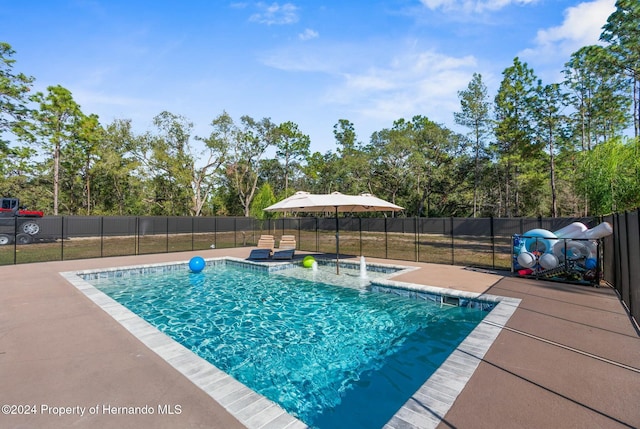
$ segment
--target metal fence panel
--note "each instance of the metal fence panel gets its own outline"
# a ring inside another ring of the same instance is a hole
[[[450,218],[420,218],[418,224],[418,230],[420,234],[435,234],[444,235],[450,233]]]
[[[419,218],[417,227],[418,231],[417,252],[417,260],[421,262],[444,264],[454,264],[453,242],[451,233],[452,231],[452,218]]]
[[[235,218],[222,217],[217,219],[216,239],[216,248],[228,248],[237,246],[237,238],[235,234],[237,222]],[[255,239],[255,243],[257,243],[257,237],[251,237]]]
[[[616,279],[620,274],[617,272],[619,268],[616,263],[619,252],[616,244],[617,240],[617,226],[616,224],[617,220],[615,215],[610,215],[603,218],[602,220],[609,223],[613,226],[614,234],[603,238],[602,241],[602,257],[601,257],[603,269],[602,271],[604,280],[608,282],[612,285],[616,285]]]
[[[640,211],[626,213],[627,237],[628,248],[629,288],[629,301],[626,301],[631,313],[637,319],[640,315]]]
[[[629,259],[629,245],[627,224],[627,220],[625,214],[619,214],[618,217],[619,231],[618,238],[619,242],[618,244],[620,251],[620,257],[618,262],[621,270],[621,275],[618,281],[619,287],[617,288],[621,295],[623,300],[628,303],[630,302],[630,279],[629,272],[630,274]]]
[[[137,218],[129,216],[109,216],[102,218],[102,232],[103,236],[134,236],[137,232]]]
[[[511,237],[540,227],[553,232],[574,222],[582,222],[590,228],[597,226],[603,220],[613,224],[614,234],[602,241],[602,263],[604,279],[617,289],[633,316],[637,318],[640,312],[640,210],[614,214],[601,219],[594,217],[556,218],[409,218],[338,216],[341,253],[392,259],[509,269],[512,251]],[[336,248],[336,217],[318,217],[284,218],[261,220],[243,217],[201,217],[67,216],[47,216],[36,220],[40,230],[38,234],[33,235],[33,247],[28,249],[14,242],[18,232],[16,218],[3,223],[1,233],[11,238],[10,244],[0,247],[0,264],[28,263],[92,257],[100,257],[255,245],[261,234],[274,234],[277,240],[284,234],[296,235],[298,249],[333,254]]]
[[[493,224],[494,235],[497,237],[508,237],[510,240],[513,235],[517,234],[521,234],[526,231],[523,218],[492,218]]]
[[[471,219],[463,218],[453,218],[452,220],[453,236],[467,236],[490,237],[492,234],[492,218],[475,218]]]

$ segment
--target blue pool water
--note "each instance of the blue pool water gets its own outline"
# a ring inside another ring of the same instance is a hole
[[[238,267],[221,265],[207,268],[201,273],[177,272],[95,280],[91,283],[172,338],[251,388],[277,403],[310,426],[320,428],[367,428],[382,427],[488,313],[483,310],[439,305],[428,301],[414,300],[391,294],[374,293],[362,288],[346,288],[283,275],[265,273]]]

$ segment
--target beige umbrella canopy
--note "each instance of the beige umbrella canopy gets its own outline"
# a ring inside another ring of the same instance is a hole
[[[274,212],[335,212],[336,218],[336,269],[339,274],[339,233],[338,212],[349,212],[398,211],[403,210],[403,208],[394,204],[369,194],[353,195],[348,195],[337,192],[329,194],[311,194],[307,192],[299,191],[293,195],[283,200],[264,209],[265,211]]]

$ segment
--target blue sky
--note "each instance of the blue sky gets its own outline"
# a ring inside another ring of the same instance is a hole
[[[615,10],[615,0],[294,0],[290,1],[156,0],[38,0],[22,1],[0,0],[0,40],[10,43],[16,52],[15,70],[36,77],[35,90],[45,91],[47,86],[59,84],[70,90],[85,114],[97,113],[105,126],[115,119],[131,119],[137,132],[152,130],[152,117],[165,110],[184,116],[194,123],[196,136],[209,136],[211,120],[225,110],[238,122],[243,114],[258,119],[269,116],[274,123],[293,121],[311,138],[311,151],[335,151],[333,128],[340,118],[353,122],[359,140],[367,143],[372,132],[391,127],[395,119],[421,115],[458,131],[465,131],[454,124],[453,113],[459,110],[458,90],[465,90],[474,72],[481,73],[492,98],[499,84],[502,71],[519,55],[545,83],[560,82],[562,67],[573,51],[597,41],[608,16]]]

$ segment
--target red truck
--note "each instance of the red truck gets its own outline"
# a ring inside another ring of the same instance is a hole
[[[16,198],[0,198],[0,245],[7,245],[13,243],[15,238],[16,243],[21,244],[28,244],[33,242],[34,238],[40,231],[40,226],[35,219],[44,217],[44,213],[40,211],[27,210],[26,208],[20,206],[20,201]]]

